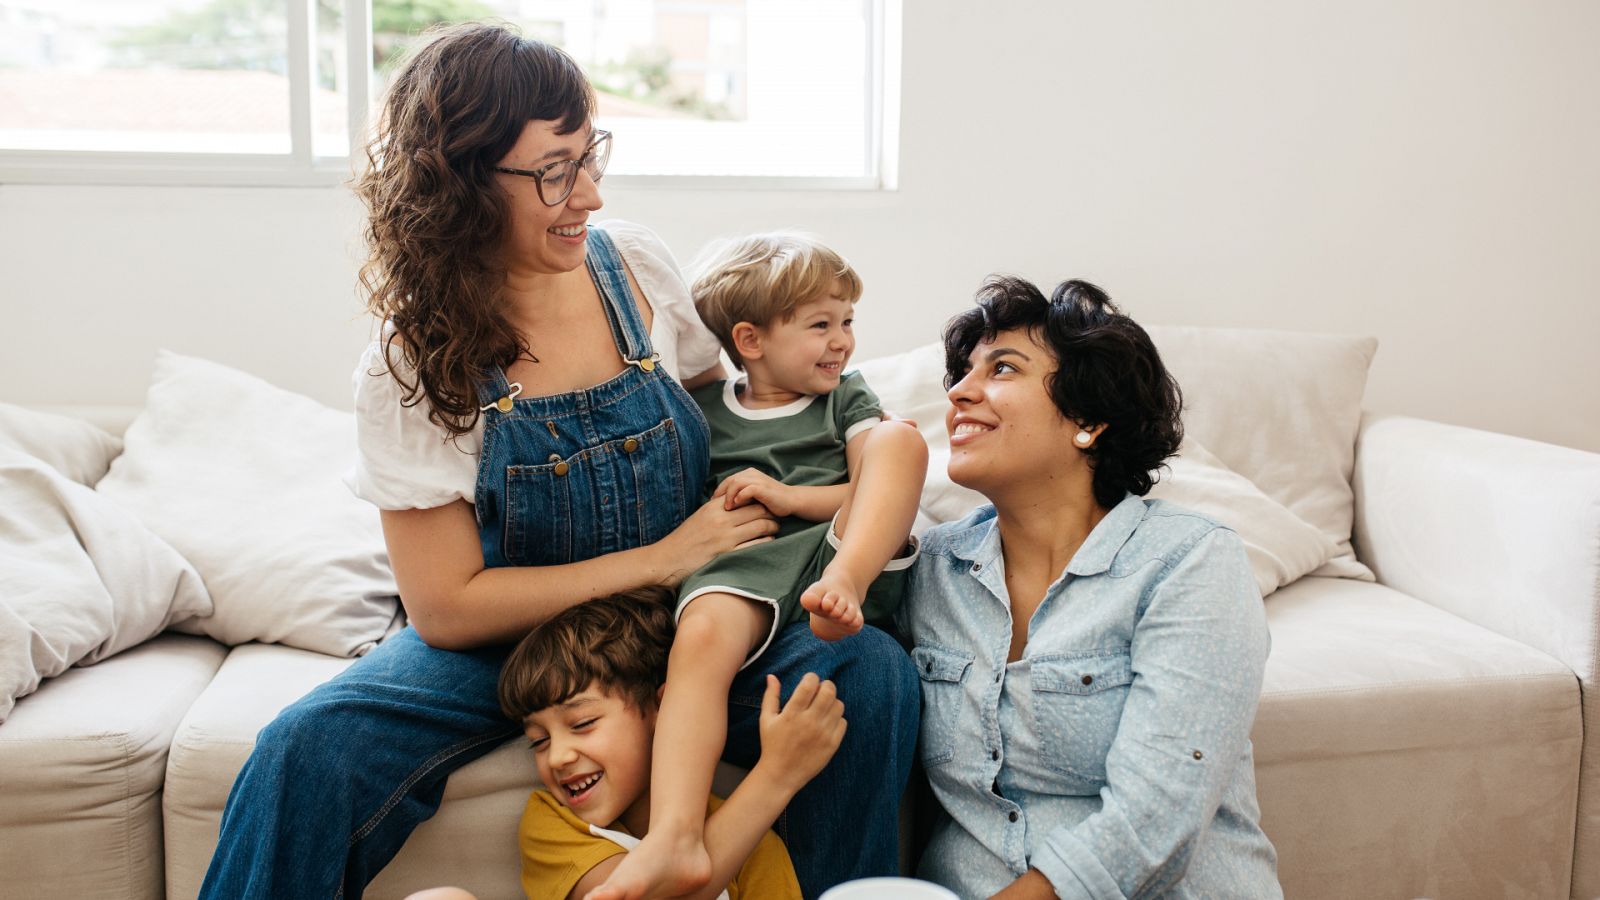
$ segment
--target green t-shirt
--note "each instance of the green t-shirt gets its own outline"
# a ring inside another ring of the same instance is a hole
[[[796,486],[825,486],[841,483],[848,478],[845,447],[849,438],[881,420],[881,405],[858,371],[843,375],[840,385],[828,394],[809,396],[782,407],[752,410],[739,404],[734,381],[718,381],[698,388],[691,395],[703,411],[710,427],[710,476],[702,494],[705,500],[726,477],[752,467],[783,483]]]

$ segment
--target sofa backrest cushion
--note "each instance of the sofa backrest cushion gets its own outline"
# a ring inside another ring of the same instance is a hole
[[[1373,338],[1232,329],[1151,327],[1151,336],[1184,392],[1186,443],[1153,493],[1227,524],[1242,534],[1263,596],[1307,573],[1371,579],[1371,573],[1355,559],[1350,543],[1354,507],[1350,479],[1367,370],[1377,346]],[[860,369],[889,411],[916,420],[932,451],[920,522],[923,526],[960,517],[982,498],[951,483],[943,471],[949,456],[944,417],[948,402],[942,385],[944,358],[941,344],[931,343],[902,353],[860,362]]]
[[[94,663],[151,638],[174,623],[212,613],[212,603],[198,573],[177,551],[141,524],[134,515],[49,463],[9,446],[0,446],[0,723],[5,721],[16,701],[74,665]]]
[[[353,417],[214,362],[161,352],[144,409],[124,434],[125,448],[97,489],[124,506],[186,557],[202,575],[215,604],[215,614],[178,627],[233,645],[251,641],[274,642],[338,656],[360,656],[403,622],[376,508],[352,495],[340,478],[356,452]]]
[[[1165,362],[1185,393],[1185,432],[1226,464],[1334,542],[1338,554],[1315,574],[1372,579],[1371,572],[1357,561],[1350,542],[1355,507],[1351,482],[1367,372],[1377,349],[1377,338],[1262,330],[1156,326],[1148,329]]]

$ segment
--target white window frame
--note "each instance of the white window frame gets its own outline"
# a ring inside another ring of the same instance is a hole
[[[371,0],[343,0],[347,69],[350,156],[316,157],[312,151],[312,89],[315,82],[315,0],[285,0],[289,29],[290,151],[289,155],[56,150],[48,151],[0,149],[0,184],[285,187],[336,186],[354,175],[354,157],[359,154],[373,85],[371,21]],[[869,78],[865,109],[869,174],[853,177],[783,176],[609,175],[607,185],[625,188],[769,190],[892,190],[897,189],[902,0],[867,0],[868,20],[865,39]]]

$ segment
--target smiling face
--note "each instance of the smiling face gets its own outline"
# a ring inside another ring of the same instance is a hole
[[[792,317],[755,329],[759,347],[759,356],[746,355],[745,364],[752,380],[795,394],[816,395],[829,393],[839,385],[840,377],[854,350],[853,317],[854,303],[847,298],[836,281],[827,294],[798,305]]]
[[[948,473],[952,481],[993,498],[1016,489],[1045,490],[1049,481],[1071,474],[1074,468],[1087,465],[1072,441],[1080,426],[1064,417],[1050,396],[1047,381],[1057,368],[1056,355],[1024,329],[998,332],[993,339],[979,342],[968,356],[968,371],[947,391],[951,404],[945,418],[951,445]]]
[[[534,750],[537,771],[546,789],[586,822],[608,828],[647,802],[656,708],[643,712],[620,697],[602,690],[597,682],[591,685],[561,704],[532,713],[524,719],[524,730]]]
[[[571,193],[562,204],[547,206],[541,199],[535,178],[502,172],[494,175],[509,202],[505,245],[507,268],[533,274],[558,274],[574,270],[584,263],[588,216],[603,206],[595,181],[580,166]],[[517,142],[497,165],[535,171],[554,162],[580,159],[593,139],[594,129],[590,124],[564,135],[557,133],[560,122],[539,120],[526,123]],[[546,191],[552,193],[559,186],[546,182]]]

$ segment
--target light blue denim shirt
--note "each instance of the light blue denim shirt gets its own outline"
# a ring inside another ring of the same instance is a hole
[[[1031,618],[1024,655],[1007,663],[1012,627],[999,530],[993,506],[927,532],[901,614],[924,689],[920,753],[934,791],[945,811],[918,872],[966,897],[986,897],[1034,867],[1047,877],[1061,898],[1281,898],[1274,848],[1259,827],[1250,733],[1269,644],[1263,605],[1240,539],[1230,529],[1179,507],[1129,494],[1096,526]]]

